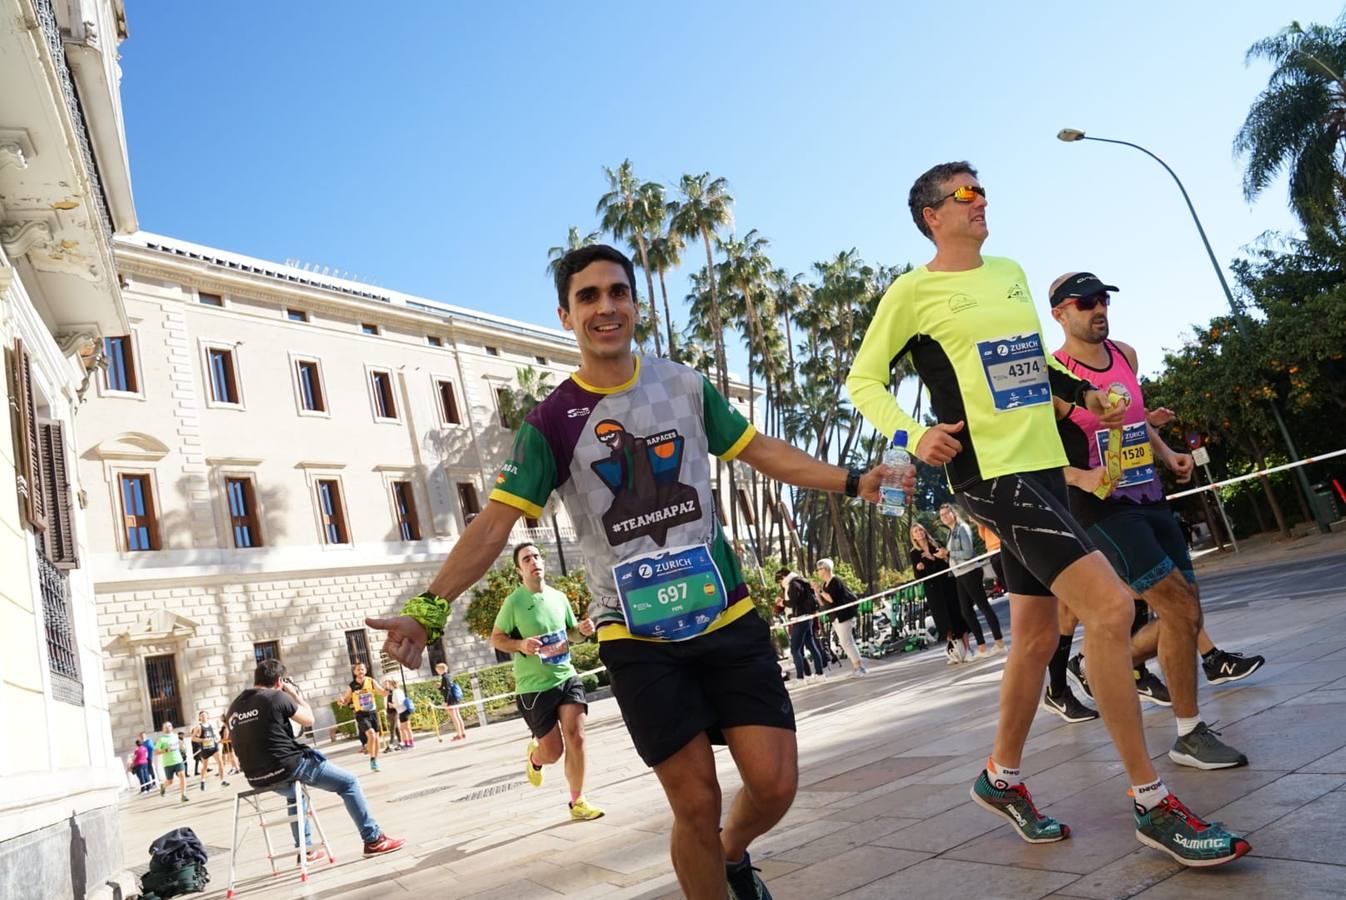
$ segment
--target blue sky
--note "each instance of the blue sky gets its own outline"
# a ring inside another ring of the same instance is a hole
[[[1046,312],[1046,287],[1059,272],[1088,268],[1121,288],[1112,312],[1114,335],[1138,346],[1143,370],[1153,371],[1190,326],[1224,310],[1224,299],[1178,192],[1160,166],[1130,148],[1054,140],[1064,125],[1142,144],[1166,159],[1184,180],[1223,264],[1267,230],[1292,228],[1282,183],[1251,207],[1244,200],[1231,140],[1271,69],[1242,63],[1248,45],[1294,20],[1332,22],[1341,8],[1325,2],[1268,3],[1263,0],[1113,5],[1066,3],[992,4],[876,3],[685,3],[672,8],[639,4],[388,4],[168,4],[131,1],[122,88],[138,212],[142,228],[275,261],[296,258],[352,272],[383,286],[554,326],[555,299],[544,273],[547,247],[563,242],[568,225],[595,229],[594,204],[606,187],[600,169],[631,157],[640,176],[673,184],[683,172],[709,171],[729,179],[739,234],[755,227],[772,241],[771,258],[794,272],[852,246],[869,262],[920,264],[932,253],[906,214],[905,194],[915,176],[936,162],[967,157],[979,168],[990,197],[988,253],[1015,257],[1025,266],[1050,339],[1058,335]],[[686,284],[675,276],[669,289],[681,297]]]

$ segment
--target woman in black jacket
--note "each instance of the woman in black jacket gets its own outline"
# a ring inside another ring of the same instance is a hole
[[[940,556],[926,529],[919,523],[914,523],[909,531],[912,547],[910,553],[914,574],[917,579],[933,576],[924,582],[926,602],[929,613],[934,620],[938,634],[946,639],[946,653],[948,664],[957,664],[971,658],[971,650],[968,644],[969,630],[959,608],[956,584],[949,570],[948,562]]]

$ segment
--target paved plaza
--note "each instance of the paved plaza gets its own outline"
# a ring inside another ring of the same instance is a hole
[[[969,801],[968,789],[990,749],[1003,659],[951,667],[937,650],[879,659],[866,679],[830,678],[826,684],[791,687],[798,714],[801,787],[786,819],[753,847],[753,856],[776,898],[1004,897],[1142,898],[1346,897],[1346,534],[1200,561],[1208,630],[1220,648],[1266,655],[1268,664],[1246,681],[1212,688],[1201,681],[1202,714],[1251,760],[1249,767],[1208,773],[1176,766],[1166,757],[1175,735],[1170,710],[1145,705],[1145,724],[1158,771],[1189,806],[1247,835],[1254,850],[1244,859],[1214,870],[1187,870],[1135,841],[1126,778],[1101,721],[1070,726],[1041,711],[1031,734],[1023,771],[1039,805],[1073,829],[1070,841],[1032,846]],[[521,720],[470,729],[466,743],[419,741],[415,751],[386,756],[381,774],[370,773],[349,744],[337,745],[332,759],[358,773],[377,819],[390,835],[407,838],[407,848],[385,858],[362,860],[358,836],[335,797],[315,791],[318,810],[335,849],[336,864],[317,864],[306,887],[295,872],[271,877],[257,828],[248,830],[238,859],[242,898],[543,898],[561,896],[655,898],[679,896],[668,858],[669,815],[659,785],[634,753],[613,700],[600,698],[590,706],[588,798],[608,813],[594,822],[570,822],[561,768],[550,765],[542,788],[531,788],[522,773],[526,732]],[[215,785],[190,799],[128,796],[123,802],[122,831],[128,865],[146,863],[149,842],[173,826],[192,826],[211,851],[209,897],[223,897],[228,870],[232,793]],[[718,771],[727,793],[738,786],[732,760],[721,748]]]

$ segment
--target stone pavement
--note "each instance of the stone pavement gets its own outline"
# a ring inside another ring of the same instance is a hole
[[[753,856],[777,898],[880,898],[953,894],[1000,898],[1346,897],[1346,587],[1346,556],[1335,542],[1291,565],[1227,573],[1207,626],[1221,647],[1266,655],[1269,664],[1245,682],[1201,689],[1203,715],[1252,760],[1247,768],[1206,773],[1177,767],[1165,755],[1175,736],[1170,711],[1147,705],[1144,718],[1159,772],[1191,807],[1248,835],[1254,852],[1243,860],[1212,870],[1187,870],[1135,842],[1125,776],[1100,721],[1073,726],[1040,712],[1030,739],[1024,770],[1040,806],[1072,826],[1073,838],[1060,844],[1030,846],[968,800],[967,790],[990,748],[1002,660],[948,668],[937,650],[876,660],[868,678],[792,688],[798,712],[801,785],[794,807],[773,831],[753,845]],[[316,865],[307,887],[292,872],[271,878],[255,825],[246,834],[239,861],[243,898],[471,897],[520,899],[564,896],[656,898],[679,896],[668,858],[669,815],[656,780],[634,754],[612,699],[590,706],[588,797],[608,812],[596,822],[570,823],[562,771],[549,766],[542,789],[529,787],[522,770],[526,732],[518,720],[469,730],[469,740],[458,745],[422,739],[415,751],[388,756],[381,774],[370,774],[348,747],[331,757],[359,774],[375,815],[390,834],[408,838],[405,850],[381,859],[362,860],[358,838],[335,797],[316,791],[317,805],[336,852],[336,865]],[[127,796],[122,832],[129,865],[144,862],[150,840],[172,827],[189,824],[212,850],[209,898],[224,896],[233,794],[214,786],[185,805],[172,798]],[[718,752],[720,779],[728,792],[738,785],[732,760]]]

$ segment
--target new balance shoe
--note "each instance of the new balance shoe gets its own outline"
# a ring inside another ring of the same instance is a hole
[[[1247,756],[1223,743],[1206,723],[1200,722],[1194,730],[1185,735],[1179,737],[1169,752],[1170,759],[1179,764],[1206,770],[1237,767],[1247,764]]]
[[[1082,654],[1077,654],[1070,658],[1067,664],[1067,673],[1074,681],[1084,695],[1092,699],[1093,695],[1086,676],[1084,666],[1084,659]]]
[[[1053,696],[1050,686],[1046,691],[1041,706],[1045,710],[1054,713],[1068,723],[1078,723],[1099,718],[1099,712],[1083,705],[1074,695],[1068,686],[1063,689],[1061,696]]]
[[[1183,865],[1197,867],[1215,866],[1237,859],[1250,851],[1251,847],[1245,839],[1228,831],[1220,823],[1209,823],[1193,813],[1174,795],[1170,794],[1149,811],[1141,811],[1137,806],[1135,814],[1137,839],[1143,844],[1166,853]]]
[[[749,854],[745,851],[743,858],[738,863],[726,864],[726,878],[732,900],[772,900],[772,896],[759,875],[760,870],[752,866]]]
[[[1264,657],[1260,656],[1245,657],[1240,653],[1217,650],[1210,658],[1203,660],[1202,666],[1206,679],[1210,684],[1215,685],[1236,681],[1248,677],[1261,668],[1265,661]]]
[[[376,840],[363,844],[363,856],[369,856],[380,855],[394,852],[404,845],[406,839],[398,839],[389,837],[385,834],[381,834]]]
[[[1021,838],[1030,843],[1044,843],[1060,841],[1070,836],[1069,828],[1051,817],[1042,815],[1037,809],[1026,786],[1021,783],[1001,789],[991,783],[984,768],[970,790],[971,799],[980,806],[1010,821]]]
[[[1133,670],[1137,693],[1142,697],[1157,705],[1168,707],[1172,706],[1169,692],[1165,684],[1155,675],[1142,665],[1138,668]]]
[[[581,795],[574,801],[569,804],[571,819],[584,821],[593,820],[601,817],[605,814],[603,810],[588,803],[585,797]]]
[[[526,775],[529,782],[535,787],[540,787],[543,782],[543,769],[540,767],[535,767],[533,763],[533,755],[540,745],[537,739],[531,739],[527,745],[526,758]]]

